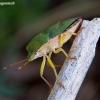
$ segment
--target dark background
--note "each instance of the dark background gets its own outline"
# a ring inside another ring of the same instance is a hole
[[[5,66],[18,61],[25,59],[27,55],[26,47],[29,41],[36,35],[48,27],[59,21],[67,20],[67,19],[81,16],[84,19],[90,20],[94,18],[95,17],[100,17],[100,1],[98,0],[45,0],[23,0],[25,1],[18,0],[14,0],[15,4],[16,5],[8,5],[0,6],[0,68],[2,68]],[[0,96],[1,94],[0,100],[46,100],[48,96],[48,93],[49,89],[45,82],[40,78],[39,69],[43,58],[39,58],[30,63],[24,67],[19,71],[15,73],[13,73],[21,64],[11,67],[4,71],[0,72]],[[96,50],[96,54],[84,81],[76,98],[76,100],[100,100],[100,60],[99,62],[100,56],[100,42],[98,42]],[[46,66],[44,74],[44,77],[53,85],[55,81],[55,77],[53,72],[52,69],[47,66]],[[63,64],[65,57],[62,53],[55,55],[52,56],[52,59],[55,64]],[[68,52],[72,43],[73,42],[69,41],[64,46],[65,51]],[[11,2],[11,0],[4,0],[1,2]],[[60,68],[57,68],[58,72],[59,72]],[[61,59],[58,58],[60,57]]]

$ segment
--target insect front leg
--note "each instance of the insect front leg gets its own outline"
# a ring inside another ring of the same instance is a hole
[[[57,74],[55,67],[53,63],[49,57],[49,56],[46,55],[48,63],[49,63],[51,68],[53,68],[54,73],[56,77],[57,82],[61,87],[65,89],[65,88],[60,81]]]
[[[46,57],[44,56],[43,55],[43,59],[40,69],[40,75],[42,79],[46,82],[50,89],[50,92],[52,90],[52,86],[43,76],[44,69],[46,61]]]

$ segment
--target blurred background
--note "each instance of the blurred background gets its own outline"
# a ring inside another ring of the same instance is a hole
[[[3,2],[15,2],[15,4],[13,5],[7,5],[1,6],[0,4],[0,68],[4,68],[3,67],[18,61],[25,59],[27,56],[26,46],[31,39],[40,32],[57,22],[80,16],[84,19],[90,20],[94,18],[95,17],[100,17],[100,0],[23,0],[3,0]],[[1,72],[0,73],[0,100],[47,100],[49,89],[47,85],[40,77],[39,70],[40,72],[40,66],[43,58],[39,58],[30,63],[17,72],[13,73],[21,64],[11,67]],[[99,62],[100,56],[100,40],[97,45],[96,54],[94,59],[91,65],[83,83],[78,94],[76,98],[76,100],[100,100],[100,60]],[[53,72],[52,69],[47,66],[45,68],[44,77],[53,85],[55,81],[55,77]],[[63,64],[65,57],[62,53],[55,55],[52,56],[52,59],[55,64]],[[70,41],[63,45],[63,47],[67,53],[68,52],[71,46],[72,42]],[[58,73],[60,69],[61,68],[57,68]],[[59,58],[60,55],[60,60]]]

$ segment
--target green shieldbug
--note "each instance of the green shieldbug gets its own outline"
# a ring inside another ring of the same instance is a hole
[[[43,73],[46,61],[46,59],[48,63],[54,71],[54,73],[56,77],[57,82],[60,86],[64,88],[64,87],[58,78],[57,73],[55,67],[55,66],[51,60],[51,56],[52,52],[55,53],[59,53],[61,51],[63,52],[65,56],[69,59],[73,59],[69,57],[65,51],[61,48],[65,42],[66,42],[70,39],[72,35],[77,35],[76,31],[80,26],[82,22],[82,19],[80,18],[73,18],[75,19],[70,19],[66,21],[62,22],[59,22],[52,26],[47,29],[39,34],[30,41],[26,48],[28,52],[27,60],[26,58],[25,60],[9,65],[10,66],[12,66],[16,64],[20,63],[24,61],[26,61],[26,63],[25,63],[20,67],[17,69],[19,70],[24,66],[31,61],[32,61],[37,58],[42,57],[43,57],[43,59],[40,69],[40,75],[43,80],[47,83],[50,88],[51,89],[52,89],[52,85],[43,77]],[[5,70],[8,66],[6,67],[4,67],[3,70]]]

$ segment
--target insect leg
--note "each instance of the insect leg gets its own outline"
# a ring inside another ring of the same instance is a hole
[[[50,52],[48,56],[49,56],[50,60],[51,58],[52,52]],[[49,63],[47,59],[46,65],[49,66],[51,65]],[[55,65],[55,67],[62,67],[62,65]]]
[[[53,51],[55,54],[61,52],[62,51],[67,58],[70,59],[75,59],[77,58],[72,58],[61,48],[56,49],[55,51]]]
[[[49,52],[49,56],[48,54],[49,58],[51,58],[52,52]],[[47,60],[46,65],[49,66],[51,65],[49,64]]]
[[[51,58],[52,52],[49,53],[49,58]]]
[[[64,41],[66,37],[64,34],[61,34],[60,36],[60,40],[59,43],[60,41],[59,46],[62,47],[64,43]]]
[[[53,50],[54,53],[58,53],[62,51],[67,58],[70,59],[75,59],[77,58],[72,58],[69,56],[68,55],[61,47],[63,46],[65,38],[66,38],[66,35],[65,34],[61,34],[60,36],[59,43],[60,48],[59,48],[55,50]],[[76,35],[76,33],[72,32],[68,32],[69,34]]]
[[[68,32],[68,33],[76,36],[77,34],[78,33],[72,32]]]
[[[54,73],[56,77],[57,83],[62,87],[65,89],[65,88],[60,81],[57,74],[55,67],[53,63],[49,57],[49,56],[46,55],[47,59],[47,60],[49,63],[51,67],[52,68],[53,68]]]
[[[50,90],[52,90],[52,86],[43,76],[44,69],[46,60],[46,58],[47,57],[43,56],[43,60],[40,68],[40,74],[41,78],[45,81],[50,88]]]
[[[60,38],[59,41],[59,46],[62,47],[64,43],[64,41],[66,38],[66,34],[62,34],[58,37]],[[68,34],[75,35],[77,35],[77,33],[72,32],[68,32]]]

